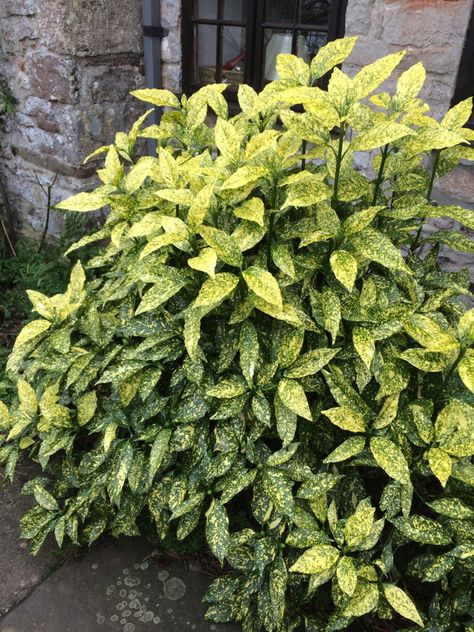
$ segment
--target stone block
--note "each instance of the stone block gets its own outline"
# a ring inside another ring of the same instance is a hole
[[[5,18],[5,25],[3,29],[3,49],[6,51],[13,52],[19,49],[21,50],[26,46],[31,46],[31,40],[35,40],[38,39],[37,29],[36,29],[34,20],[25,16],[12,16],[8,18],[8,23]]]
[[[32,50],[28,55],[22,69],[28,76],[31,93],[41,98],[64,103],[73,103],[75,100],[75,86],[77,70],[73,61],[69,59],[45,50]]]
[[[175,93],[180,93],[181,89],[181,81],[182,73],[181,64],[177,63],[164,63],[162,67],[162,76],[163,88],[167,89]]]
[[[2,0],[2,2],[0,5],[0,10],[1,14],[8,16],[30,16],[35,14],[37,10],[38,0]]]
[[[376,0],[349,0],[346,12],[345,35],[366,35],[369,33],[371,20],[371,14]]]
[[[447,194],[455,197],[466,203],[474,204],[474,164],[469,165],[458,165],[452,172],[437,180],[436,187]]]
[[[178,0],[161,0],[161,17],[162,25],[167,28],[170,28],[178,26],[179,20],[181,13],[181,2]]]
[[[90,66],[85,60],[81,65],[80,98],[81,104],[91,103],[92,104],[103,104],[113,102],[119,102],[127,98],[131,90],[137,89],[143,85],[143,75],[140,68],[135,65],[120,65],[112,66],[108,65]]]
[[[182,53],[180,32],[176,29],[172,29],[167,37],[162,39],[161,45],[161,49],[162,61],[170,63],[176,63],[180,62]]]

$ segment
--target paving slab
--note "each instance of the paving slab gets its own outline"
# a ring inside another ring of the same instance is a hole
[[[4,481],[0,472],[0,616],[6,612],[23,599],[46,577],[61,563],[61,555],[53,543],[47,542],[39,554],[35,558],[28,553],[28,543],[24,540],[20,540],[20,527],[19,522],[22,515],[35,504],[31,497],[20,495],[21,488],[25,481],[38,473],[34,465],[22,462],[19,466],[19,476],[12,485]],[[26,628],[21,632],[27,632]]]
[[[214,624],[203,619],[206,607],[201,600],[211,580],[209,576],[202,572],[197,564],[174,560],[164,566],[159,563],[152,546],[143,538],[128,537],[117,540],[106,539],[81,552],[80,556],[66,563],[47,579],[26,599],[0,620],[0,632],[189,632],[239,632],[242,627],[232,624]]]

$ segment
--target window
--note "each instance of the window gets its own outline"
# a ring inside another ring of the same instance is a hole
[[[474,7],[472,11],[469,25],[467,31],[462,55],[459,68],[455,90],[452,103],[454,105],[467,98],[474,95]],[[474,111],[467,126],[474,128]]]
[[[293,53],[307,60],[311,59],[323,44],[344,34],[345,0],[192,0],[183,2],[183,90],[189,93],[208,83],[219,82],[229,83],[234,94],[240,83],[248,83],[258,90],[268,82],[276,79],[275,66],[276,56],[280,53]]]

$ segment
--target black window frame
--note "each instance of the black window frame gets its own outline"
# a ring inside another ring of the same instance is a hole
[[[453,106],[465,99],[474,95],[474,5],[471,9],[471,14],[465,37],[464,44],[457,76],[455,89],[451,104]],[[466,126],[474,129],[474,112],[473,112]]]
[[[269,22],[265,20],[265,0],[243,0],[246,18],[242,20],[232,20],[224,19],[223,14],[224,0],[217,0],[217,19],[211,19],[198,17],[193,15],[193,0],[184,0],[182,10],[182,85],[184,94],[191,94],[204,85],[194,81],[195,72],[194,63],[194,33],[197,24],[215,25],[217,29],[216,64],[216,82],[221,82],[222,50],[222,44],[221,31],[224,26],[240,27],[246,29],[245,52],[245,61],[243,81],[258,90],[263,87],[264,59],[264,37],[265,29],[282,30],[291,30],[293,35],[292,44],[292,53],[296,52],[297,34],[303,32],[327,32],[329,42],[344,35],[347,0],[333,0],[327,26],[310,23],[297,23],[296,9],[300,5],[295,0],[294,22]],[[227,89],[226,94],[231,100],[236,98],[236,89]]]

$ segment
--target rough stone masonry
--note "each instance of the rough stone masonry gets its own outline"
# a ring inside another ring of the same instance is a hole
[[[44,194],[36,179],[46,186],[58,174],[52,197],[53,204],[73,192],[92,185],[95,165],[83,165],[84,158],[94,149],[113,140],[116,131],[128,128],[143,110],[143,104],[132,98],[128,92],[143,86],[142,36],[141,0],[0,0],[0,73],[16,98],[15,114],[5,117],[0,134],[0,166],[23,229],[39,229],[43,226],[46,202]],[[181,66],[180,27],[180,2],[162,0],[162,23],[169,35],[162,40],[163,85],[174,91],[179,90]],[[50,230],[51,234],[58,234],[61,227],[61,215],[53,214]]]

